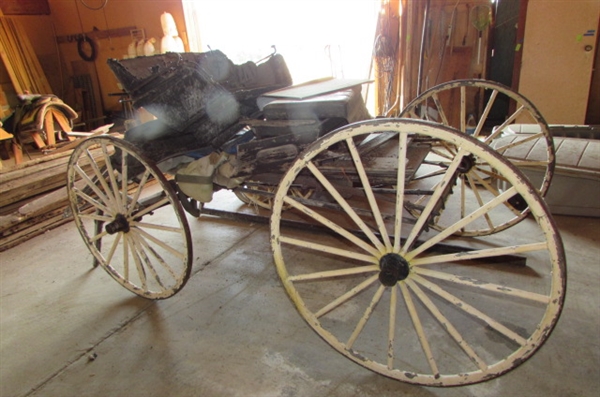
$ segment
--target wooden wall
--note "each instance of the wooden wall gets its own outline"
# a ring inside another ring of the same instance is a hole
[[[71,40],[70,36],[97,31],[103,35],[106,31],[115,32],[122,28],[133,27],[143,29],[147,38],[153,37],[157,38],[156,48],[160,48],[160,40],[163,35],[160,19],[162,13],[167,12],[172,15],[179,30],[179,34],[187,48],[184,18],[181,0],[100,0],[84,0],[89,6],[101,9],[93,10],[85,7],[80,0],[48,0],[50,15],[10,15],[22,24],[37,54],[55,94],[78,111],[85,105],[92,102],[100,108],[100,112],[120,109],[119,98],[107,94],[119,92],[116,79],[108,68],[106,61],[110,58],[124,58],[127,54],[127,48],[132,40],[127,28],[124,35],[116,35],[95,40],[98,52],[97,58],[92,62],[85,61],[79,55],[76,42]],[[81,88],[76,90],[76,86],[88,87],[82,97]],[[57,37],[65,42],[58,44]],[[105,7],[99,8],[105,3]]]
[[[78,55],[76,42],[57,43],[56,37],[66,37],[96,30],[107,31],[133,26],[144,30],[147,37],[162,38],[160,15],[164,12],[172,13],[184,43],[188,49],[181,0],[108,0],[105,7],[98,10],[91,10],[85,7],[80,0],[48,0],[50,15],[24,15],[10,16],[22,23],[55,94],[77,110],[93,99],[101,112],[119,109],[118,97],[107,95],[119,91],[116,80],[106,65],[107,58],[121,58],[127,54],[127,47],[131,41],[131,36],[112,36],[96,40],[99,55],[94,62],[86,62]],[[595,46],[600,8],[599,0],[529,0],[519,91],[532,100],[551,123],[584,123],[594,51],[587,53],[582,49],[587,45]],[[421,91],[441,82],[457,78],[486,77],[485,57],[477,63],[478,33],[468,19],[469,12],[476,4],[489,4],[489,0],[431,0],[423,64]],[[402,85],[392,84],[390,104],[399,96],[404,104],[415,97],[422,29],[424,1],[390,0],[390,4],[404,3],[403,37],[397,57],[397,67],[394,78],[403,81]],[[82,98],[81,89],[74,88],[81,75],[90,75],[88,83],[94,92]],[[100,7],[106,0],[84,0],[89,6]],[[489,30],[485,29],[482,39],[482,52],[486,51]],[[447,44],[447,27],[453,15],[454,19],[451,38]],[[5,89],[7,77],[0,69],[0,83]],[[584,35],[590,30],[596,31],[594,36]],[[400,87],[400,96],[395,90]],[[379,95],[385,91],[379,88]]]
[[[444,82],[457,79],[486,78],[488,44],[490,35],[491,25],[481,28],[481,42],[479,38],[479,32],[473,24],[472,11],[477,7],[491,7],[490,0],[437,0],[423,1],[401,0],[383,1],[385,10],[379,19],[377,37],[383,42],[379,47],[376,42],[375,61],[376,85],[378,98],[376,111],[378,115],[396,116],[408,102],[427,89]],[[425,22],[426,28],[422,29]]]

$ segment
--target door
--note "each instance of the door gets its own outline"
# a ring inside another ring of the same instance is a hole
[[[523,56],[520,77],[519,92],[531,100],[538,108],[550,124],[585,124],[595,50],[598,22],[600,15],[600,0],[529,0],[528,4],[523,49]]]

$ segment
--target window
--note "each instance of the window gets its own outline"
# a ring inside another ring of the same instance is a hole
[[[200,52],[219,49],[235,63],[242,63],[248,61],[258,61],[270,54],[273,46],[285,59],[295,84],[319,78],[331,76],[338,78],[368,78],[371,65],[371,55],[380,0],[239,0],[201,1],[183,0],[190,50]]]

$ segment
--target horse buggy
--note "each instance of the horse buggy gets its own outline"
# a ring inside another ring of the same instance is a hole
[[[136,107],[144,107],[157,119],[126,130],[123,137],[99,136],[83,140],[73,152],[68,167],[68,191],[75,224],[97,265],[129,291],[148,299],[166,299],[181,290],[191,276],[194,259],[189,219],[219,216],[211,207],[214,191],[228,189],[270,223],[270,239],[276,270],[291,301],[308,325],[339,353],[376,373],[408,383],[430,386],[454,386],[480,382],[502,375],[530,358],[552,333],[563,306],[566,284],[566,262],[561,238],[543,197],[549,186],[554,166],[554,149],[548,126],[532,102],[503,85],[481,80],[459,80],[433,87],[412,101],[396,118],[371,118],[360,93],[360,82],[332,79],[294,86],[283,57],[277,53],[258,63],[234,64],[218,50],[204,53],[167,54],[108,62]],[[491,110],[500,103],[510,104],[509,117],[491,126]],[[521,169],[537,168],[544,177],[530,182]],[[534,133],[518,133],[517,126],[536,125]]]

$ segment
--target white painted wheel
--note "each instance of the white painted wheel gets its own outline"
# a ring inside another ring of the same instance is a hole
[[[553,141],[548,125],[536,107],[522,95],[499,83],[482,80],[457,80],[438,85],[426,91],[409,103],[399,116],[403,118],[412,118],[433,121],[469,134],[487,144],[506,157],[517,167],[540,175],[540,181],[536,188],[542,197],[547,193],[553,175],[555,164],[555,154]],[[497,175],[488,163],[480,162],[458,180],[458,188],[453,190],[453,203],[446,206],[449,210],[457,210],[466,200],[476,199],[475,194],[471,189],[472,185],[488,184],[495,189],[502,189],[503,180],[493,179]],[[458,231],[457,235],[476,236],[491,234],[508,228],[525,218],[528,213],[527,208],[517,207],[515,212],[510,216],[493,224],[480,224]],[[454,148],[440,147],[437,150],[439,157],[440,168],[439,172],[443,172],[449,158],[453,156]],[[492,120],[493,109],[497,106],[504,106],[509,113],[505,120],[498,121]],[[442,229],[448,225],[441,217],[434,227]],[[473,126],[467,125],[472,114]],[[418,217],[418,210],[412,210],[413,214]]]
[[[71,156],[68,166],[68,192],[75,223],[86,245],[94,257],[94,265],[100,265],[120,284],[137,295],[151,299],[163,299],[172,296],[182,288],[190,277],[192,260],[191,237],[186,217],[173,189],[158,168],[137,152],[134,146],[127,142],[111,137],[96,137],[85,140],[77,146]]]
[[[449,386],[476,383],[496,377],[516,367],[530,357],[545,341],[556,324],[563,305],[566,283],[565,257],[561,239],[544,202],[519,170],[484,144],[455,130],[436,124],[410,119],[379,119],[347,126],[316,141],[295,162],[284,176],[275,197],[271,225],[271,243],[278,273],[288,294],[304,319],[325,341],[346,357],[380,374],[409,383],[432,386]],[[480,159],[492,165],[505,182],[505,190],[492,194],[482,187],[482,203],[475,202],[465,215],[441,231],[429,228],[433,214],[457,176],[465,158]],[[418,219],[412,219],[404,209],[411,196],[422,194],[410,181],[420,169],[418,159],[433,161],[437,155],[426,148],[449,144],[457,149],[441,181],[427,194]],[[509,211],[508,199],[521,195],[533,215],[505,231],[478,238],[457,237],[453,233],[477,220]],[[302,204],[289,193],[289,187],[310,176],[319,182],[337,207]],[[285,219],[296,214],[322,227],[322,232],[285,228]],[[381,134],[394,135],[374,151],[365,153],[363,149],[368,140]],[[284,204],[294,209],[282,211]]]

